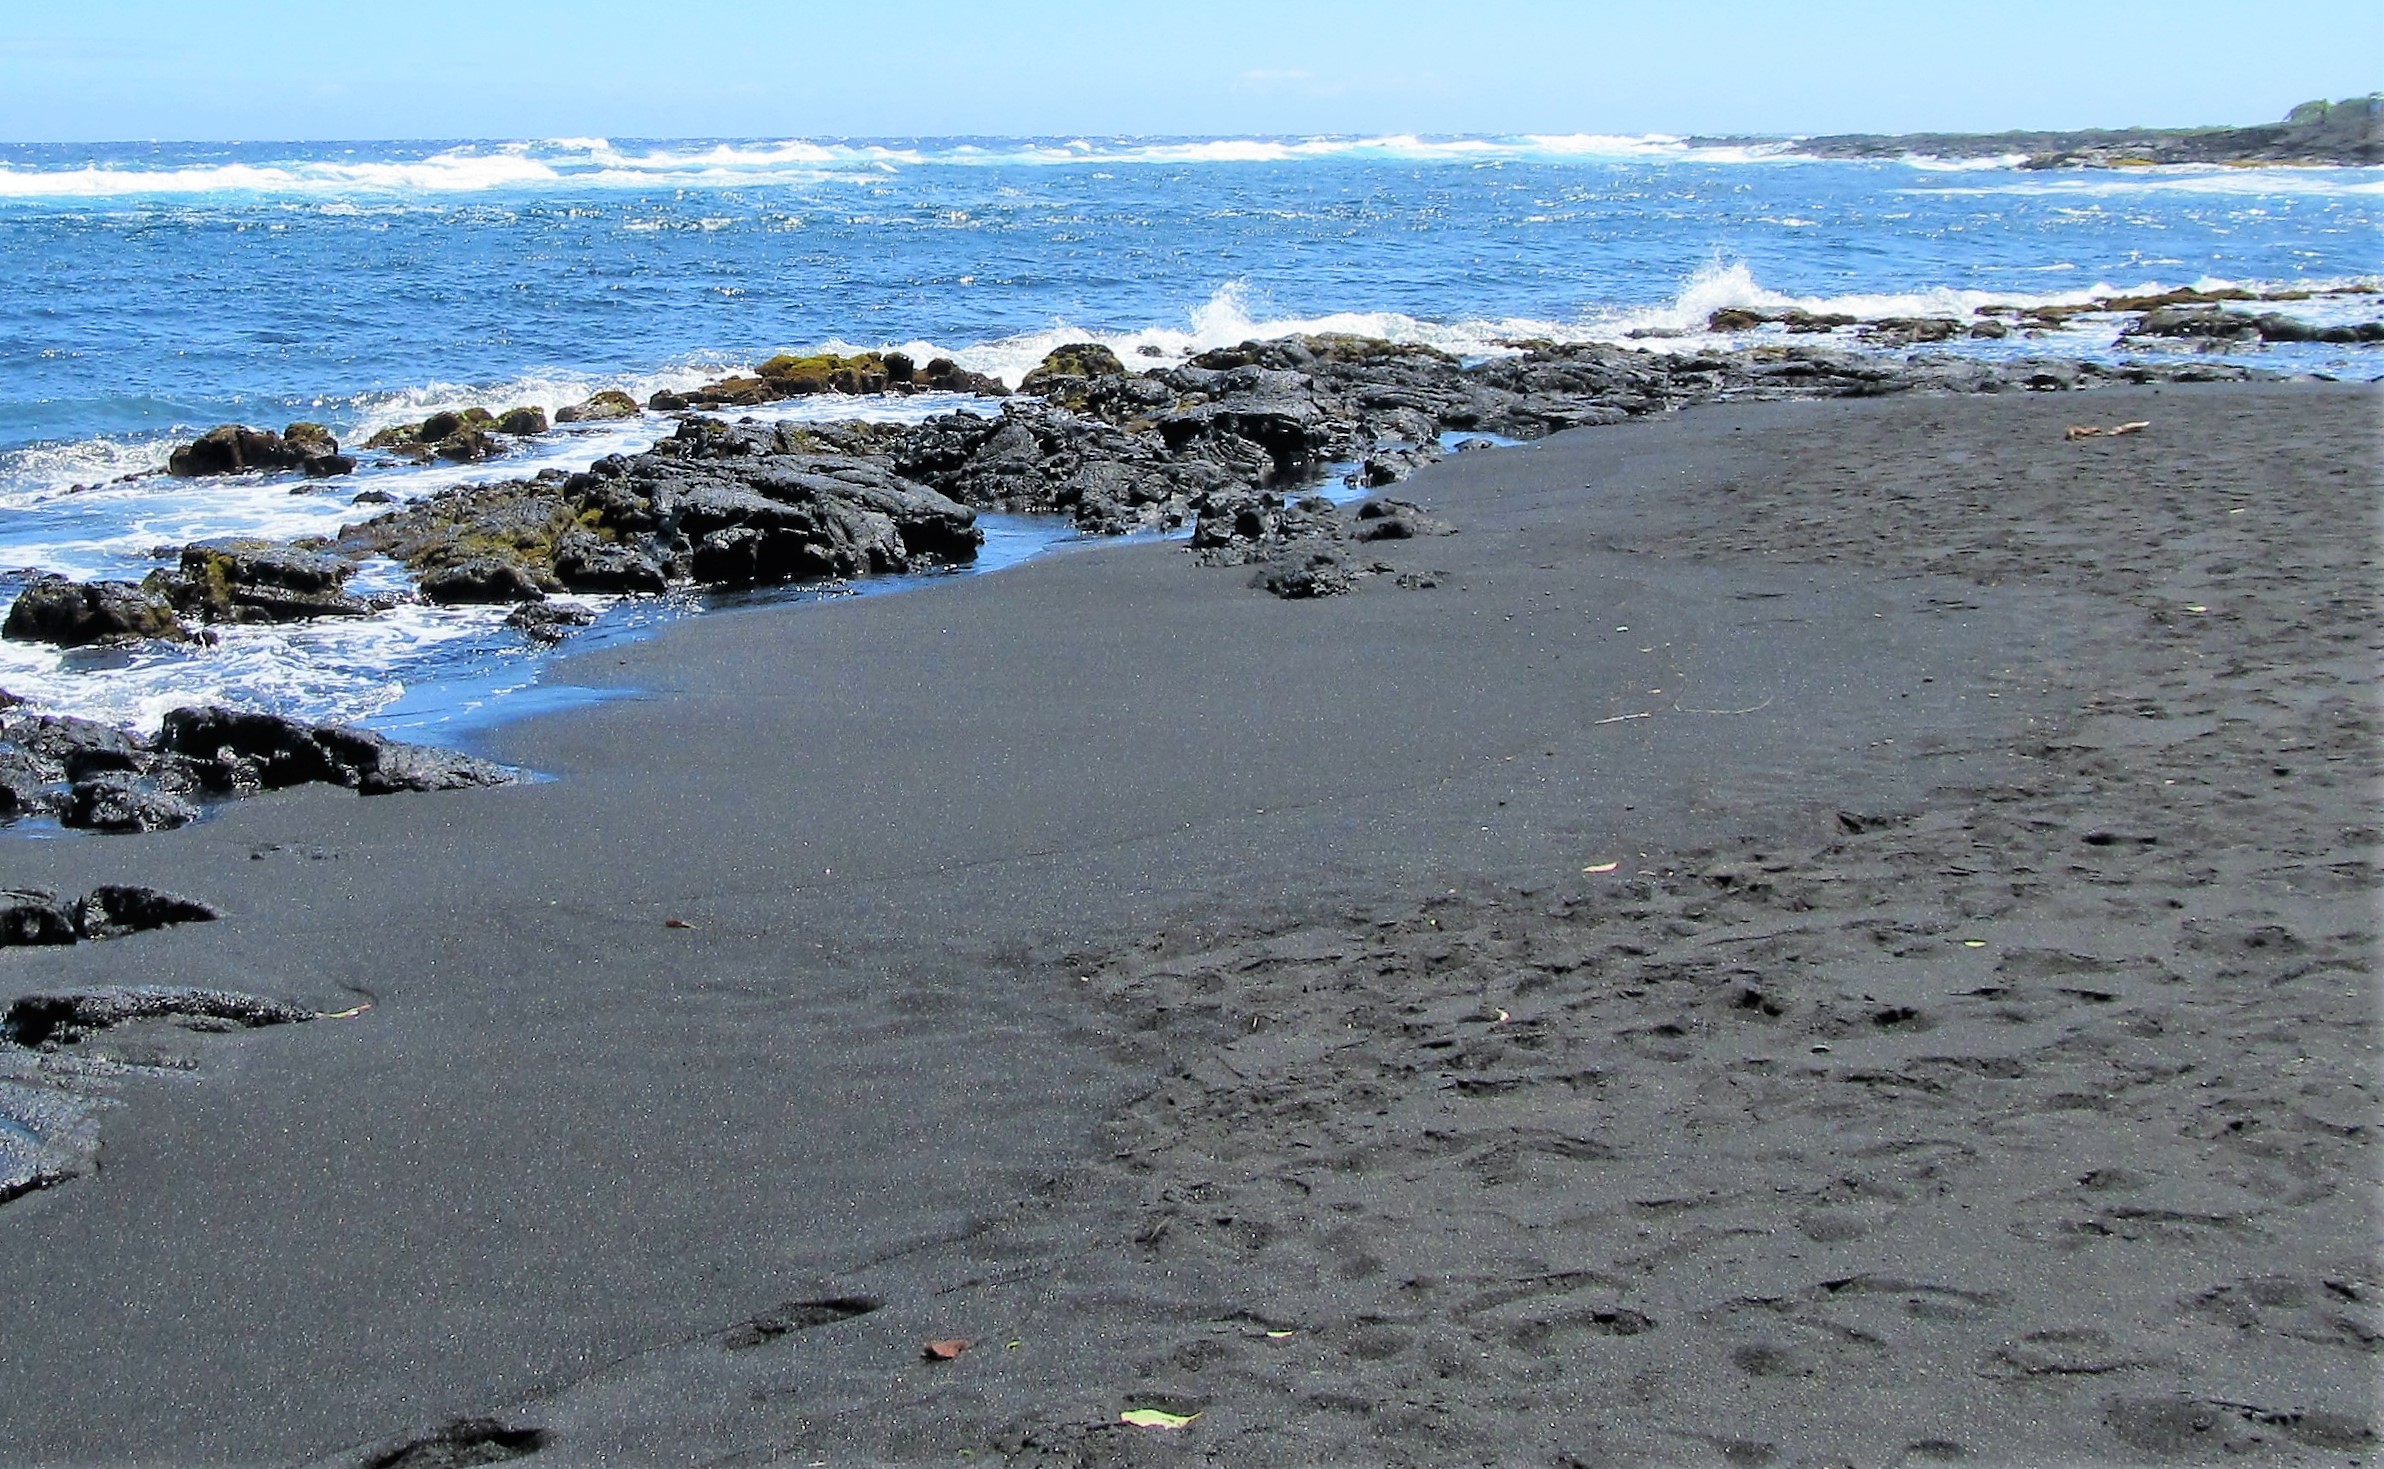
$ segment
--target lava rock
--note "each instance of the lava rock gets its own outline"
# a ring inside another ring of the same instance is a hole
[[[554,572],[563,585],[575,591],[623,593],[659,593],[667,589],[669,579],[665,568],[655,557],[632,546],[603,540],[585,531],[571,533],[555,543]]]
[[[1280,598],[1297,600],[1335,595],[1353,590],[1357,577],[1337,550],[1323,545],[1295,543],[1275,559],[1261,564],[1252,576],[1251,585],[1263,589]]]
[[[183,986],[125,985],[25,995],[12,1002],[0,1021],[0,1037],[20,1047],[49,1049],[76,1044],[94,1034],[134,1021],[156,1019],[179,1021],[207,1029],[258,1028],[313,1020],[313,1011],[280,1001],[232,991]]]
[[[289,424],[282,433],[283,446],[297,458],[297,466],[310,478],[334,477],[354,472],[358,462],[353,456],[342,453],[338,441],[324,425],[303,421]]]
[[[308,450],[330,436],[317,425],[305,424],[292,426],[316,432],[304,435],[305,447],[294,446],[274,431],[235,424],[223,424],[209,430],[193,442],[177,446],[169,453],[168,474],[182,478],[221,476],[252,471],[301,467],[309,456]],[[330,452],[336,452],[336,440],[332,440]]]
[[[172,601],[154,590],[123,581],[75,582],[60,576],[44,575],[21,592],[0,629],[0,636],[11,640],[47,642],[69,647],[156,639],[184,642],[191,635],[178,619]]]
[[[145,767],[151,750],[143,740],[118,726],[75,716],[34,714],[17,716],[0,723],[0,739],[51,773],[51,779],[68,770],[92,771],[137,770]]]
[[[456,752],[392,741],[355,727],[308,725],[276,715],[210,705],[170,710],[163,722],[157,747],[196,762],[214,790],[271,789],[316,782],[342,785],[366,794],[460,789],[508,783],[514,777],[501,766]]]
[[[95,778],[73,783],[60,812],[60,821],[68,827],[120,834],[139,833],[178,828],[199,818],[198,808],[174,794],[144,789],[123,780]]]
[[[76,931],[85,940],[107,939],[182,923],[214,921],[223,915],[209,904],[152,888],[130,885],[101,885],[81,899],[72,909]]]
[[[374,603],[346,594],[342,588],[355,569],[351,562],[322,552],[254,538],[231,538],[194,543],[181,549],[176,573],[153,573],[143,586],[184,612],[212,622],[275,623],[322,617],[363,617],[380,610]]]
[[[21,751],[0,748],[0,822],[12,821],[47,812],[54,803],[46,787],[57,774]]]
[[[636,401],[626,393],[611,388],[594,394],[582,403],[561,408],[553,415],[557,424],[612,421],[638,417],[643,412]]]
[[[284,449],[302,459],[315,459],[340,453],[340,443],[327,427],[319,423],[300,421],[288,425],[283,431],[281,437]]]
[[[1360,542],[1372,542],[1454,534],[1454,527],[1426,514],[1420,506],[1408,501],[1378,497],[1361,503],[1356,509],[1352,538]]]
[[[0,946],[71,945],[79,937],[71,910],[52,893],[38,889],[0,889]]]
[[[998,378],[961,368],[951,358],[933,358],[918,370],[912,381],[913,387],[918,389],[992,397],[1008,397],[1013,391]]]
[[[729,403],[758,390],[774,397],[836,392],[855,395],[882,393],[897,380],[886,356],[873,352],[850,355],[823,353],[805,355],[781,354],[761,363],[754,377],[730,378],[683,395],[694,403]],[[906,379],[913,374],[909,359],[903,358],[900,369]]]
[[[419,586],[425,600],[440,605],[536,602],[545,596],[531,571],[519,561],[485,556],[427,574]]]
[[[1098,343],[1078,342],[1061,345],[1049,352],[1037,367],[1029,371],[1021,382],[1021,391],[1031,393],[1038,391],[1038,384],[1057,378],[1088,378],[1126,375],[1127,369],[1111,349]]]
[[[2250,314],[2214,307],[2165,307],[2149,311],[2122,333],[2122,337],[2198,338],[2228,341],[2260,337],[2261,330],[2257,319]]]
[[[562,641],[572,630],[592,624],[597,616],[591,609],[573,604],[547,601],[527,603],[517,606],[506,618],[504,624],[539,642],[551,644]]]

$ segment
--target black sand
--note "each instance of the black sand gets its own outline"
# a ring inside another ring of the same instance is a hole
[[[258,799],[178,834],[10,845],[9,880],[67,891],[142,881],[218,904],[226,920],[65,950],[0,952],[0,997],[79,983],[201,984],[364,1015],[167,1045],[191,1070],[117,1077],[100,1172],[0,1205],[0,1463],[372,1462],[461,1416],[548,1432],[538,1462],[1159,1461],[1409,1463],[2368,1463],[2378,1451],[2375,1166],[2376,391],[2283,385],[1717,408],[1449,461],[1409,487],[1461,534],[1368,548],[1439,585],[1286,604],[1162,545],[1116,546],[897,597],[711,617],[571,669],[637,696],[508,730],[493,752],[564,778],[500,791],[363,800],[323,790]],[[1141,1405],[1201,1415],[1176,1432],[1117,1424]],[[2138,420],[2139,436],[2066,443],[2066,424]],[[920,1360],[934,1338],[973,1340],[957,1361]]]

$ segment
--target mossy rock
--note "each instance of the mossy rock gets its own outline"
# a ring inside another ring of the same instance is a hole
[[[458,463],[476,463],[501,455],[504,451],[487,430],[494,425],[491,419],[487,424],[466,422],[436,440],[435,451],[439,458]]]
[[[412,445],[438,445],[464,430],[477,430],[483,433],[496,430],[497,417],[482,407],[474,406],[458,410],[441,411],[416,424],[394,426],[377,432],[366,440],[365,447],[373,449],[400,449]]]
[[[437,443],[447,440],[468,429],[475,429],[485,433],[495,429],[497,418],[485,408],[475,406],[456,411],[443,411],[426,418],[417,428],[414,436],[420,442]]]
[[[755,376],[739,375],[728,377],[697,389],[684,396],[689,402],[704,406],[727,407],[756,406],[773,401],[784,394],[777,383]]]
[[[580,404],[561,408],[555,415],[555,422],[562,423],[606,421],[638,417],[641,411],[639,404],[627,393],[614,389],[606,389],[596,393]]]
[[[290,423],[281,434],[284,447],[304,458],[311,459],[336,455],[339,451],[338,440],[325,425],[308,421]]]
[[[1027,374],[1020,384],[1020,391],[1031,393],[1041,392],[1041,385],[1056,379],[1085,379],[1127,375],[1127,369],[1111,349],[1098,343],[1084,342],[1061,345],[1048,354],[1038,366]]]
[[[516,437],[533,436],[547,432],[550,426],[547,414],[542,407],[524,406],[510,409],[497,417],[495,431]]]
[[[1423,359],[1454,364],[1461,360],[1452,354],[1424,343],[1402,343],[1350,333],[1317,333],[1297,338],[1318,361],[1347,364],[1363,364],[1395,359]]]
[[[822,353],[805,355],[779,354],[762,363],[755,371],[782,394],[797,395],[832,391],[850,394],[882,393],[895,378],[887,359],[876,351],[852,355]]]
[[[530,481],[449,490],[342,530],[337,549],[346,556],[386,555],[419,574],[488,559],[521,563],[540,583],[551,587],[554,545],[561,536],[581,528],[574,506],[552,484]]]

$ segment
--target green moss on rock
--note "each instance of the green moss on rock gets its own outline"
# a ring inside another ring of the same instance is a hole
[[[756,370],[760,377],[785,397],[832,391],[850,394],[871,394],[883,392],[896,378],[887,358],[875,352],[850,355],[823,353],[803,355],[779,354],[762,363]]]
[[[1036,393],[1055,379],[1084,379],[1127,375],[1127,369],[1112,350],[1098,343],[1082,342],[1062,345],[1051,352],[1021,382],[1020,391]]]

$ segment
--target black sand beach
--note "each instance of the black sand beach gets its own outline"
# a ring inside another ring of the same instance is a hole
[[[506,729],[487,752],[560,778],[506,789],[370,799],[317,788],[256,798],[171,834],[11,844],[9,880],[64,891],[143,882],[219,904],[225,920],[59,950],[0,950],[0,998],[100,983],[203,984],[356,1015],[233,1034],[115,1031],[54,1055],[111,1096],[98,1171],[0,1204],[0,1463],[478,1463],[540,1443],[532,1463],[1935,1464],[2371,1463],[2377,1455],[2376,1008],[2376,389],[2299,383],[1712,407],[1445,461],[1402,486],[1459,534],[1367,546],[1391,568],[1342,598],[1282,602],[1168,544],[1115,545],[897,596],[707,617],[566,668],[629,697]],[[458,1418],[514,1429],[405,1448]],[[1139,1406],[1196,1416],[1178,1430],[1120,1424]],[[2138,420],[2141,434],[2067,441],[2065,427]]]

